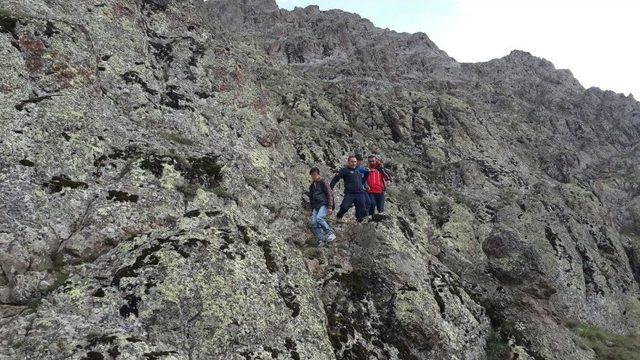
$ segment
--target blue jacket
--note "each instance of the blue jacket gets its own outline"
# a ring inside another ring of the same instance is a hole
[[[365,175],[369,173],[369,169],[360,165],[359,164],[356,168],[360,174],[364,177]]]
[[[348,167],[343,167],[334,177],[331,181],[330,185],[333,190],[338,181],[342,179],[344,181],[345,193],[350,193],[355,194],[364,192],[363,188],[363,184],[365,184],[368,176],[368,172],[362,176],[361,173],[357,168],[353,169]]]

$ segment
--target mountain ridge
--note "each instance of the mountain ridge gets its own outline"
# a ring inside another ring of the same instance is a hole
[[[584,89],[569,73],[520,50],[490,62],[460,65],[423,35],[392,34],[354,15],[308,8],[285,13],[272,0],[234,1],[101,0],[40,2],[7,0],[1,5],[0,90],[0,162],[0,224],[0,358],[332,358],[468,359],[507,358],[589,359],[606,355],[577,330],[592,326],[608,334],[637,336],[640,313],[640,197],[639,169],[640,104],[632,98],[597,89]],[[388,190],[387,216],[359,224],[336,224],[338,243],[328,248],[316,248],[304,208],[309,168],[316,165],[327,178],[354,152],[379,154],[396,181]],[[615,341],[608,351],[627,351]]]

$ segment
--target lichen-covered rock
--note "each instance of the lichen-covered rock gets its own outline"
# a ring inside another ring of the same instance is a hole
[[[640,197],[639,169],[640,104],[632,98],[593,88],[585,90],[568,72],[520,50],[483,64],[459,64],[423,34],[402,34],[380,29],[356,15],[310,7],[285,12],[273,0],[229,1],[172,0],[31,1],[4,0],[0,6],[0,347],[0,358],[136,359],[140,358],[223,359],[483,359],[487,358],[586,359],[597,357],[565,324],[585,323],[622,335],[640,334]],[[395,178],[387,193],[387,216],[335,225],[339,239],[328,248],[316,248],[304,208],[309,166],[318,166],[327,179],[352,152],[377,153]]]

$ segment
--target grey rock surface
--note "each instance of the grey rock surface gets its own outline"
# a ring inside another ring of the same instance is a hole
[[[272,0],[229,1],[113,0],[68,1],[3,0],[0,4],[0,329],[0,359],[265,359],[487,359],[497,336],[513,357],[541,359],[593,359],[594,351],[579,344],[566,322],[584,322],[622,335],[638,335],[640,328],[640,106],[633,98],[594,88],[584,89],[570,73],[521,50],[485,63],[460,64],[423,35],[380,30],[358,15],[309,7],[286,12]],[[338,242],[327,248],[315,248],[304,207],[309,167],[318,166],[327,178],[355,151],[379,154],[396,180],[388,190],[387,217],[375,217],[362,224],[336,224]]]

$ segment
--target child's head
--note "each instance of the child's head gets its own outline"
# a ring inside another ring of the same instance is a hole
[[[316,167],[315,167],[311,169],[309,173],[311,177],[312,181],[316,182],[317,181],[320,179],[320,170]]]

